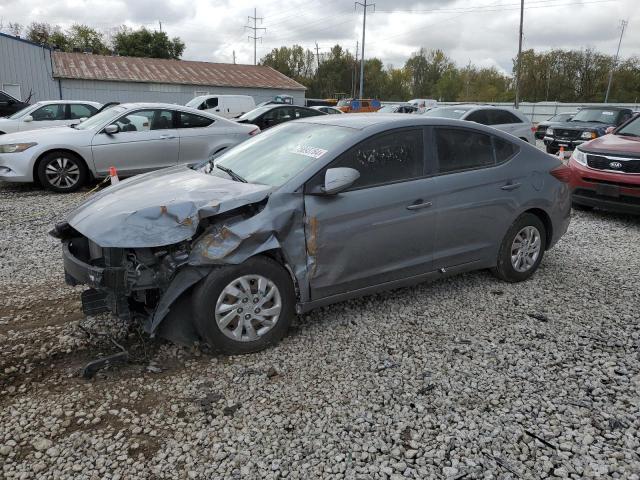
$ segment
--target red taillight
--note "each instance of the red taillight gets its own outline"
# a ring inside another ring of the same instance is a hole
[[[537,130],[535,126],[532,125],[531,130],[532,133],[536,133]]]
[[[260,128],[255,128],[255,129],[249,132],[249,136],[253,136],[259,133],[260,133]]]
[[[570,181],[571,171],[569,167],[565,165],[560,165],[550,171],[550,174],[560,181],[564,183],[568,183]]]

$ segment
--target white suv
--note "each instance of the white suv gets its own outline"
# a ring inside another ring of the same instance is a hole
[[[461,104],[459,105],[443,106],[437,107],[427,111],[422,115],[434,117],[439,117],[471,121],[492,127],[511,134],[531,144],[535,145],[535,128],[529,119],[523,114],[517,110],[505,107],[497,107],[486,105]]]

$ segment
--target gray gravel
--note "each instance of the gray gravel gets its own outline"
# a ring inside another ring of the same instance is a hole
[[[611,478],[640,479],[640,323],[640,219],[603,213],[575,213],[570,230],[557,247],[548,252],[537,275],[525,284],[508,285],[480,272],[325,307],[302,318],[281,345],[255,355],[221,358],[199,350],[146,341],[106,317],[85,319],[79,312],[78,290],[63,285],[59,243],[45,235],[53,219],[82,196],[51,195],[30,187],[0,185],[0,476],[4,478],[86,479],[185,478],[359,478],[363,479],[440,478]],[[77,374],[86,361],[116,350],[106,334],[132,347],[134,363],[109,368],[88,382]]]

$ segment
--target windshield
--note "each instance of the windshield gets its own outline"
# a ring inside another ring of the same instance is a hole
[[[36,103],[36,104],[28,106],[16,112],[12,115],[7,118],[11,119],[17,119],[21,117],[34,110],[41,105],[40,103]]]
[[[394,113],[400,107],[397,105],[386,105],[384,106],[378,110],[378,112],[385,113]]]
[[[616,119],[619,113],[617,110],[595,109],[583,109],[576,113],[571,120],[571,122],[588,122],[608,124],[612,124],[612,125],[616,123]]]
[[[251,122],[258,118],[261,115],[269,110],[273,108],[273,107],[269,105],[264,105],[266,106],[259,107],[246,113],[239,117],[238,116],[238,120],[245,120]]]
[[[640,137],[640,116],[637,116],[636,118],[617,131],[616,134],[625,136]]]
[[[339,101],[338,100],[337,106],[342,107],[346,106],[350,106],[351,102],[351,100],[349,99],[343,99]]]
[[[103,111],[98,113],[73,127],[79,130],[87,130],[93,128],[97,126],[101,126],[116,117],[128,110],[126,108],[117,106],[113,106]]]
[[[203,96],[199,96],[197,97],[196,97],[187,103],[185,106],[193,108],[197,108],[204,99],[204,97]]]
[[[426,111],[423,115],[430,117],[437,117],[454,119],[458,119],[462,117],[469,109],[457,108],[433,108],[433,109]]]
[[[358,131],[351,128],[307,123],[287,123],[256,136],[249,140],[242,143],[215,159],[215,163],[233,171],[237,175],[250,183],[263,184],[278,187],[324,156],[343,140]],[[202,172],[227,178],[227,174],[208,163],[201,168]]]
[[[557,122],[563,122],[567,121],[576,114],[574,113],[560,113],[550,118],[548,121]]]

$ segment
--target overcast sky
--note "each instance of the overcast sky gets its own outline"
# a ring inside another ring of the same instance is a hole
[[[362,8],[355,9],[352,0],[0,0],[0,20],[5,25],[11,21],[26,25],[33,21],[41,21],[68,26],[74,22],[87,24],[106,32],[120,24],[158,28],[161,20],[163,29],[171,36],[180,36],[187,46],[183,59],[225,62],[231,62],[234,49],[238,63],[253,63],[253,43],[246,38],[251,32],[243,28],[254,7],[258,5],[258,16],[265,19],[258,26],[266,27],[262,44],[258,43],[258,59],[276,46],[298,44],[314,49],[317,41],[321,54],[338,42],[353,52],[362,32]],[[376,12],[371,8],[367,17],[365,57],[378,56],[386,64],[401,66],[411,53],[421,47],[442,49],[460,65],[470,62],[483,66],[494,65],[504,71],[511,71],[511,60],[517,52],[517,37],[520,0],[376,0]],[[622,43],[621,56],[628,57],[640,53],[640,0],[525,0],[524,48],[546,49],[558,47],[579,49],[589,47],[608,53],[615,53],[622,19],[630,21]]]

